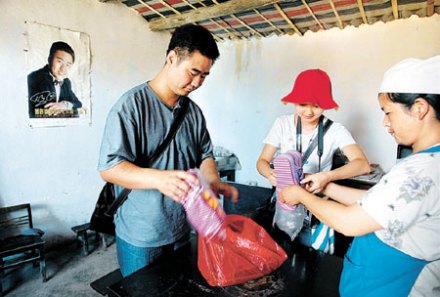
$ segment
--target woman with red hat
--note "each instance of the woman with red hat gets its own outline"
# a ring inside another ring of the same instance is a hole
[[[330,120],[323,116],[324,111],[338,107],[332,96],[330,77],[322,70],[318,69],[312,69],[301,72],[298,76],[291,92],[280,101],[287,103],[293,103],[295,107],[295,113],[278,117],[264,141],[265,145],[257,162],[257,169],[262,176],[266,177],[273,186],[277,185],[275,171],[270,165],[273,158],[278,151],[282,153],[295,149],[304,153],[311,142],[317,136],[320,121],[323,125]],[[322,156],[318,156],[316,147],[312,152],[304,164],[303,169],[306,176],[302,182],[311,193],[320,193],[329,182],[364,174],[370,172],[369,162],[361,149],[356,143],[348,130],[340,124],[333,122],[323,137],[323,149]],[[346,165],[331,171],[334,153],[339,149],[342,151],[349,161]]]

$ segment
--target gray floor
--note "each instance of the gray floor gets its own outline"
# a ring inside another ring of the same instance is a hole
[[[39,267],[35,267],[31,264],[8,270],[3,281],[4,296],[9,297],[45,297],[49,296],[64,297],[80,297],[84,296],[91,297],[98,297],[102,296],[90,287],[90,283],[112,271],[118,268],[116,256],[116,246],[113,242],[106,250],[97,242],[95,246],[91,239],[91,253],[87,256],[83,256],[81,248],[74,242],[58,248],[57,250],[48,252],[46,256],[47,278],[47,282],[43,283],[41,278]]]

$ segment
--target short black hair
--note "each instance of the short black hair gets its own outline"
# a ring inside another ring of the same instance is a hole
[[[408,93],[388,93],[388,96],[392,102],[397,103],[399,103],[403,105],[407,108],[409,109],[413,105],[416,100],[416,99],[421,98],[425,99],[434,109],[436,114],[436,118],[440,121],[440,95],[438,94],[428,94]]]
[[[167,51],[167,56],[170,51],[175,50],[179,56],[184,56],[192,54],[194,51],[198,51],[204,56],[211,59],[213,63],[220,56],[219,51],[216,43],[211,33],[204,27],[199,25],[188,24],[177,28],[174,32],[170,41]]]
[[[51,65],[53,57],[54,57],[56,51],[59,50],[69,53],[72,57],[74,63],[75,61],[75,55],[74,51],[70,45],[66,43],[61,41],[56,41],[58,42],[54,42],[51,47],[49,53],[48,61],[49,65]]]

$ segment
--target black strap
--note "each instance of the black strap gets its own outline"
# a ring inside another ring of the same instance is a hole
[[[161,143],[148,160],[148,164],[153,164],[169,145],[172,140],[176,134],[186,114],[189,104],[188,99],[182,97],[180,100],[181,106],[177,116],[176,116],[166,137],[162,143]],[[128,197],[128,195],[132,190],[124,188],[112,204],[106,213],[106,215],[113,216],[116,211]]]
[[[327,118],[326,123],[323,125],[324,116],[322,115],[319,120],[318,127],[318,135],[313,138],[310,144],[307,149],[304,153],[302,157],[302,163],[304,164],[310,156],[312,152],[318,144],[318,146],[319,168],[320,172],[320,164],[321,158],[323,154],[323,149],[324,143],[323,138],[325,134],[333,123],[333,121]],[[301,152],[302,147],[301,128],[301,119],[302,118],[298,117],[297,122],[297,139],[296,146],[298,151]]]
[[[148,164],[151,165],[158,159],[169,145],[172,139],[173,139],[177,132],[184,118],[189,104],[188,103],[189,99],[183,97],[179,100],[181,100],[181,106],[177,116],[175,118],[168,134],[164,140],[161,144],[151,156],[148,161]]]
[[[326,122],[323,126],[323,121],[325,117],[321,114],[318,125],[318,135],[315,136],[308,147],[305,153],[303,154],[302,159],[303,164],[305,163],[314,149],[318,146],[318,150],[317,153],[319,158],[318,171],[321,172],[321,158],[323,154],[324,141],[323,140],[325,134],[333,123],[333,121],[327,118]],[[302,148],[301,127],[301,120],[298,116],[297,125],[297,149]],[[310,226],[314,225],[311,220],[315,218],[309,210],[307,210],[307,216],[310,218],[309,221]],[[298,146],[298,139],[300,143]],[[306,223],[306,219],[304,222]],[[299,134],[299,139],[298,137]]]
[[[296,150],[301,153],[302,153],[302,128],[301,119],[298,115],[297,119],[296,134]],[[303,159],[303,163],[304,165],[304,161]]]

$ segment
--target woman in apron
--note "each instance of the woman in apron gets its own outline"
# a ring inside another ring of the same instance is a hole
[[[430,276],[419,280],[425,286],[421,289],[429,296],[436,296],[439,284],[426,282],[427,279],[438,280],[440,273],[436,264],[440,258],[440,92],[440,55],[425,60],[407,59],[390,68],[385,74],[379,92],[379,104],[384,114],[383,124],[399,145],[412,146],[413,154],[401,160],[381,179],[379,183],[367,191],[352,189],[331,183],[326,186],[323,193],[335,201],[324,200],[298,186],[287,187],[280,195],[281,200],[292,205],[302,203],[325,224],[346,235],[355,237],[344,259],[344,266],[340,283],[340,296],[407,296],[416,292],[410,292],[420,273],[426,267],[433,268]]]

